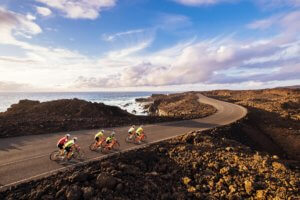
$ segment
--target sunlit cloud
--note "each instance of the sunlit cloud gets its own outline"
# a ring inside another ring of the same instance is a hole
[[[191,6],[195,6],[210,5],[216,4],[220,3],[234,1],[232,0],[173,0],[176,2],[184,5]]]
[[[52,12],[49,8],[45,7],[41,7],[37,6],[36,9],[37,13],[43,16],[48,16],[52,14]]]
[[[73,19],[96,19],[99,15],[102,10],[102,9],[109,8],[115,6],[116,2],[116,0],[87,0],[89,1],[83,0],[79,0],[75,1],[71,0],[62,0],[64,1],[58,0],[36,0],[36,1],[44,4],[52,8],[57,10],[62,13],[65,17]]]
[[[145,29],[134,29],[136,30],[131,30],[117,33],[109,35],[105,34],[102,36],[103,40],[107,41],[109,42],[114,41],[119,38],[126,36],[133,35],[141,33],[144,33],[145,31]]]

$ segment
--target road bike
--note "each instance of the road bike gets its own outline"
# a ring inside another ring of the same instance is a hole
[[[113,150],[114,151],[118,151],[120,149],[120,145],[118,141],[116,140],[118,139],[114,139],[108,144],[105,142],[104,141],[101,145],[101,152],[104,153],[108,153]]]
[[[144,133],[140,134],[138,137],[135,133],[134,135],[128,134],[126,138],[125,139],[126,142],[129,143],[141,144],[142,142],[146,143],[147,141],[147,135]]]
[[[62,150],[57,150],[53,151],[50,155],[50,160],[59,162],[60,161],[70,161],[71,159],[80,160],[84,160],[85,158],[85,154],[83,150],[81,149],[79,145],[75,145],[71,148],[71,152],[69,152],[73,154],[71,156],[68,160],[67,156],[67,152],[64,150],[63,154],[61,151]]]
[[[92,151],[97,151],[99,148],[100,150],[103,143],[104,141],[105,143],[105,138],[103,137],[99,142],[95,141],[94,142],[90,144],[89,149]]]

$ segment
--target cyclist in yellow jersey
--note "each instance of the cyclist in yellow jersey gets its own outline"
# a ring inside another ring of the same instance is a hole
[[[138,137],[144,132],[142,124],[136,131],[136,134]]]
[[[96,137],[94,137],[97,143],[97,147],[99,144],[99,142],[103,139],[104,135],[104,130],[102,130],[98,132],[95,136]]]
[[[74,139],[68,141],[68,142],[65,143],[64,148],[67,153],[67,157],[69,160],[72,155],[73,154],[71,150],[74,150],[71,148],[73,148],[77,140],[77,137],[72,138]]]
[[[129,137],[130,139],[134,136],[135,132],[135,125],[132,125],[128,131],[128,132],[130,136]]]
[[[115,137],[115,132],[113,131],[110,136],[105,139],[107,140],[105,140],[107,144],[111,143],[112,141]]]

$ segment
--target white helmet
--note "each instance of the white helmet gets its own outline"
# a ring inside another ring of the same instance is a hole
[[[76,137],[74,137],[73,140],[76,141],[79,139]]]
[[[65,136],[69,138],[70,136],[70,134],[66,134]]]
[[[103,129],[100,131],[104,133],[104,130]]]

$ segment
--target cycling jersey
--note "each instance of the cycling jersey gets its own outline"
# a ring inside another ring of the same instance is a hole
[[[65,142],[64,148],[71,147],[73,147],[71,146],[75,144],[74,140],[71,140],[69,141],[66,143]]]
[[[139,135],[143,133],[143,128],[139,127],[136,131],[136,134]]]
[[[65,144],[68,140],[66,136],[62,138],[58,141],[57,146],[60,146]]]
[[[106,142],[109,143],[113,140],[113,137],[110,136],[106,138]]]
[[[133,133],[135,129],[132,127],[128,130],[128,133]]]
[[[104,133],[103,135],[103,132],[99,131],[101,132],[98,132],[95,136],[95,138],[99,137],[97,138],[103,137]]]

